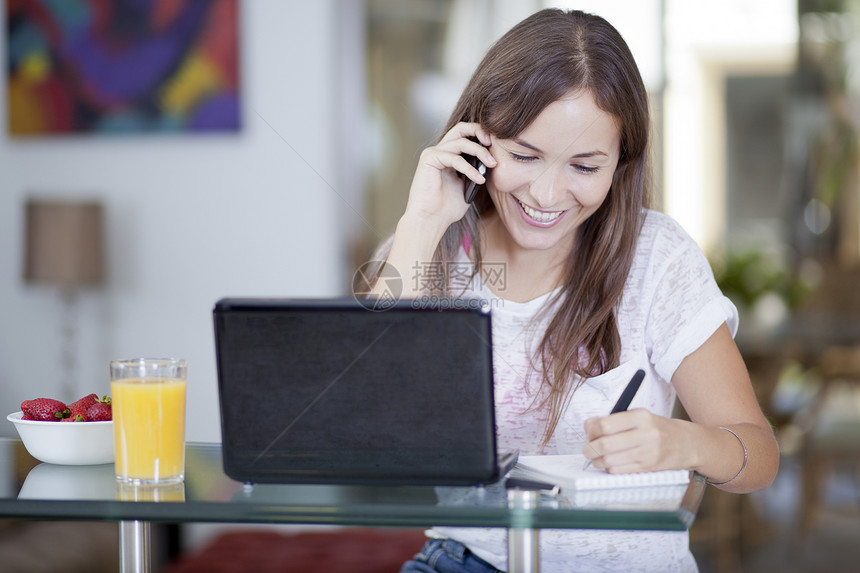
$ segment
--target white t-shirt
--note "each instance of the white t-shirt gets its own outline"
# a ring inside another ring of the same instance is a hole
[[[647,375],[629,408],[645,408],[658,415],[671,416],[676,395],[670,379],[682,360],[705,342],[725,322],[734,336],[737,329],[737,312],[733,304],[718,290],[708,261],[693,240],[668,216],[648,210],[617,315],[621,346],[620,366],[585,381],[575,392],[548,446],[540,448],[548,411],[532,407],[541,379],[529,367],[529,361],[547,326],[553,309],[532,321],[554,292],[522,304],[497,297],[477,275],[466,287],[461,296],[486,298],[491,304],[496,411],[499,448],[519,450],[522,455],[580,453],[585,441],[584,422],[588,417],[606,416],[636,369],[644,369]],[[684,571],[698,570],[690,550],[687,532],[596,530],[542,530],[540,535],[542,572],[547,573],[568,573],[576,571]],[[455,538],[498,569],[506,570],[506,532],[502,529],[438,527],[429,532],[430,536]],[[501,294],[504,275],[500,267],[493,273],[483,275]],[[468,264],[466,252],[461,250],[461,263]]]

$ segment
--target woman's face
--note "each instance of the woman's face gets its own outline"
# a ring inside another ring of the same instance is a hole
[[[620,133],[614,117],[598,108],[589,92],[569,92],[561,99],[549,105],[522,133],[511,139],[492,139],[491,151],[498,163],[489,173],[486,186],[499,216],[516,247],[531,250],[559,250],[558,254],[566,256],[573,244],[577,227],[598,209],[607,196],[620,153]]]

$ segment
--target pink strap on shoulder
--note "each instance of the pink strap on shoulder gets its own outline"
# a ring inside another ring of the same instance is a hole
[[[469,230],[465,230],[461,243],[467,255],[470,253],[471,239],[471,235]]]

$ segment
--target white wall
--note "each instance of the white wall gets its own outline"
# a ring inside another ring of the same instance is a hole
[[[59,375],[60,309],[58,294],[50,288],[27,286],[22,279],[24,201],[28,195],[100,198],[106,206],[108,283],[102,290],[83,293],[79,300],[78,393],[109,393],[108,362],[111,358],[145,355],[185,357],[189,362],[188,440],[220,441],[211,312],[215,300],[226,295],[324,296],[341,294],[348,279],[344,264],[343,213],[355,215],[338,194],[337,120],[338,0],[307,2],[296,0],[255,0],[241,3],[241,54],[243,129],[238,135],[190,136],[71,137],[48,139],[12,139],[7,135],[5,89],[0,92],[0,312],[0,405],[5,413],[16,411],[24,398],[56,395]],[[4,420],[0,433],[11,436],[15,430]]]

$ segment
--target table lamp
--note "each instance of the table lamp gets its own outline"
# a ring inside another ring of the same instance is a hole
[[[27,283],[48,285],[59,289],[62,305],[60,369],[60,399],[66,401],[76,399],[76,304],[77,294],[82,288],[96,286],[103,282],[103,242],[102,205],[96,201],[49,200],[29,199],[26,205],[26,244],[24,278]]]

